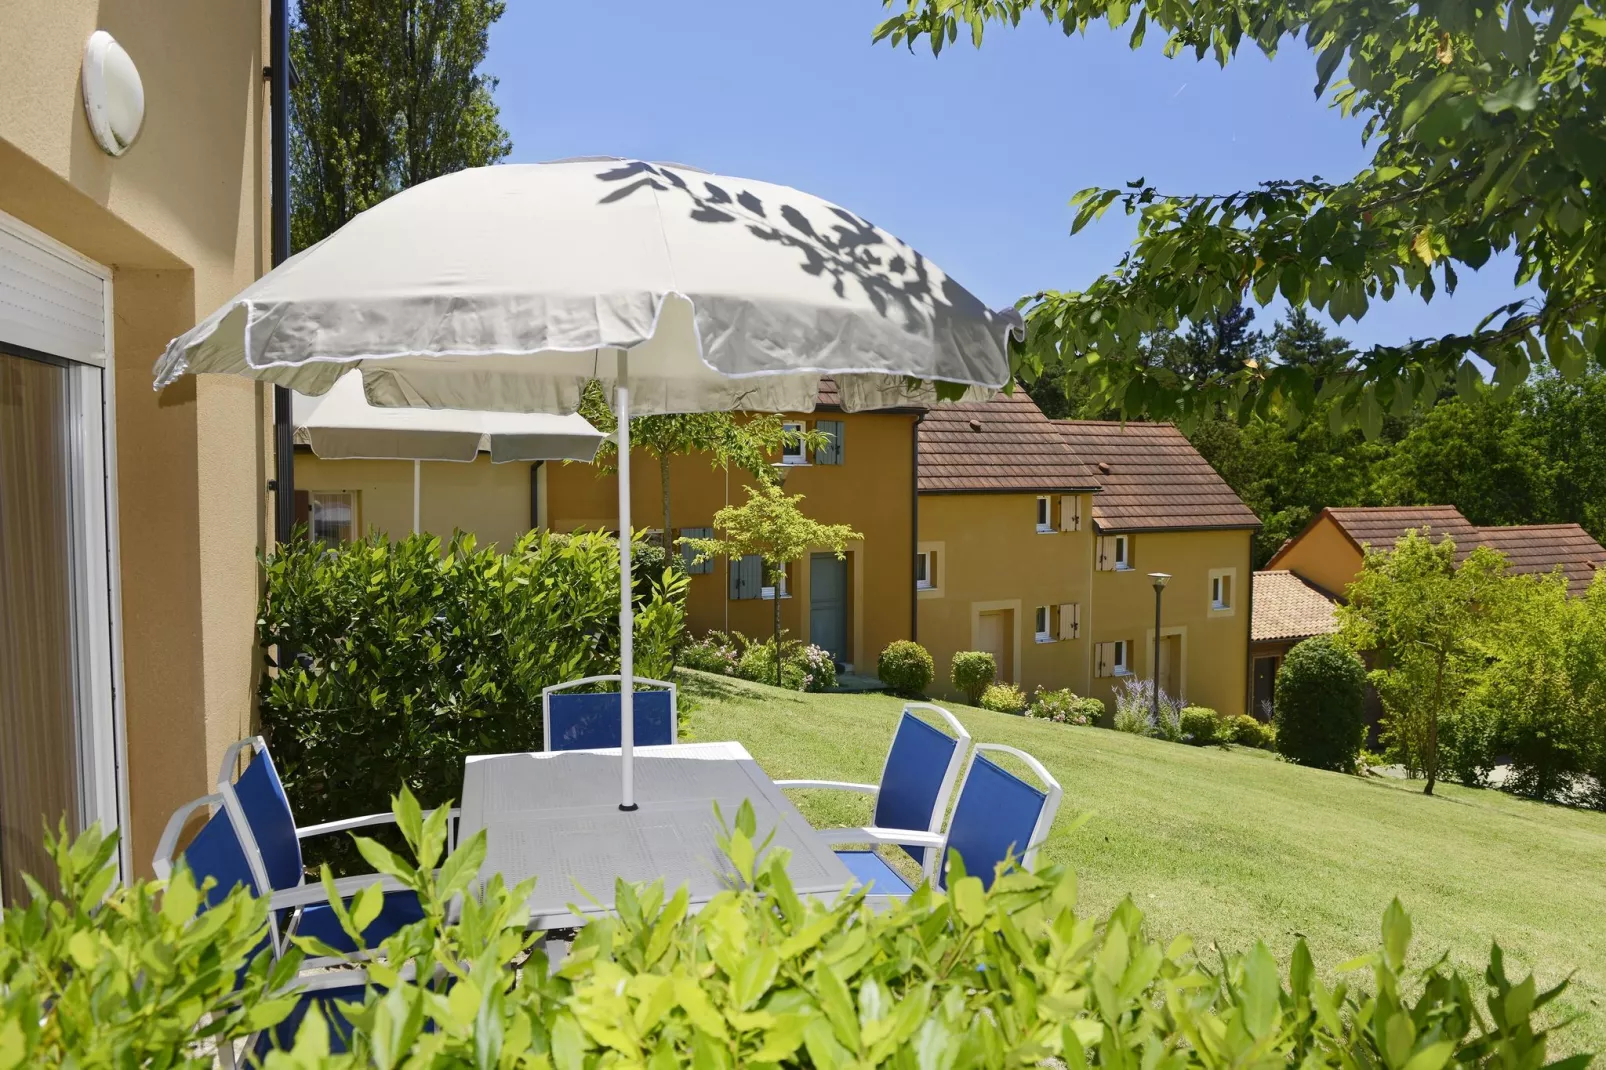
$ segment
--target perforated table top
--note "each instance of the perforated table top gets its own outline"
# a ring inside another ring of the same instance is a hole
[[[534,875],[538,880],[529,904],[534,928],[550,928],[581,923],[586,916],[612,909],[617,879],[633,883],[663,879],[668,894],[685,884],[696,907],[733,883],[734,875],[716,844],[721,831],[714,804],[729,824],[744,800],[752,804],[760,842],[774,830],[770,847],[790,850],[789,874],[798,894],[830,896],[854,882],[851,873],[738,742],[636,747],[634,769],[637,812],[619,811],[619,749],[525,753],[470,757],[466,762],[460,838],[484,827],[488,837],[483,874],[501,873],[509,886]]]

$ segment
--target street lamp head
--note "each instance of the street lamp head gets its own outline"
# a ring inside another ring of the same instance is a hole
[[[1163,572],[1149,573],[1149,578],[1153,581],[1153,585],[1157,591],[1165,588],[1172,575]]]

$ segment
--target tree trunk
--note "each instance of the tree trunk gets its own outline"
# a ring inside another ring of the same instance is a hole
[[[781,629],[780,585],[784,575],[784,563],[772,578],[772,587],[774,611],[773,615],[775,650],[775,663],[777,676],[776,687],[784,686],[782,674]]]
[[[1436,667],[1435,689],[1424,749],[1424,771],[1426,775],[1425,795],[1432,795],[1437,777],[1438,760],[1437,749],[1438,724],[1442,705],[1444,666],[1444,657],[1440,655]]]
[[[668,564],[667,555],[673,548],[671,537],[671,523],[670,457],[666,452],[659,455],[661,491],[663,545],[666,551],[666,565]]]

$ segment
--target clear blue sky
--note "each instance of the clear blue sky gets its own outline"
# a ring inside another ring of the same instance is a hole
[[[496,95],[519,162],[603,154],[674,161],[797,187],[842,204],[911,243],[987,302],[999,307],[1042,288],[1078,288],[1115,264],[1133,234],[1130,221],[1118,213],[1072,238],[1067,200],[1079,188],[1144,178],[1167,191],[1228,191],[1274,177],[1347,177],[1366,161],[1358,122],[1344,120],[1312,95],[1313,67],[1304,50],[1289,50],[1275,62],[1247,53],[1228,67],[1161,56],[1156,33],[1139,53],[1127,49],[1125,32],[1067,39],[1035,18],[1015,30],[992,30],[979,52],[962,41],[939,57],[869,43],[883,10],[877,0],[688,0],[678,3],[514,0],[494,31],[487,69],[501,79]],[[1477,275],[1465,270],[1457,299],[1400,297],[1340,331],[1361,344],[1469,329],[1495,304],[1512,299],[1511,261],[1497,259]],[[1269,328],[1269,308],[1256,321]]]

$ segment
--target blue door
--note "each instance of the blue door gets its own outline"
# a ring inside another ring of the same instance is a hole
[[[845,662],[847,653],[846,596],[846,562],[829,553],[811,555],[810,564],[810,642],[830,652],[834,661],[840,665]]]

